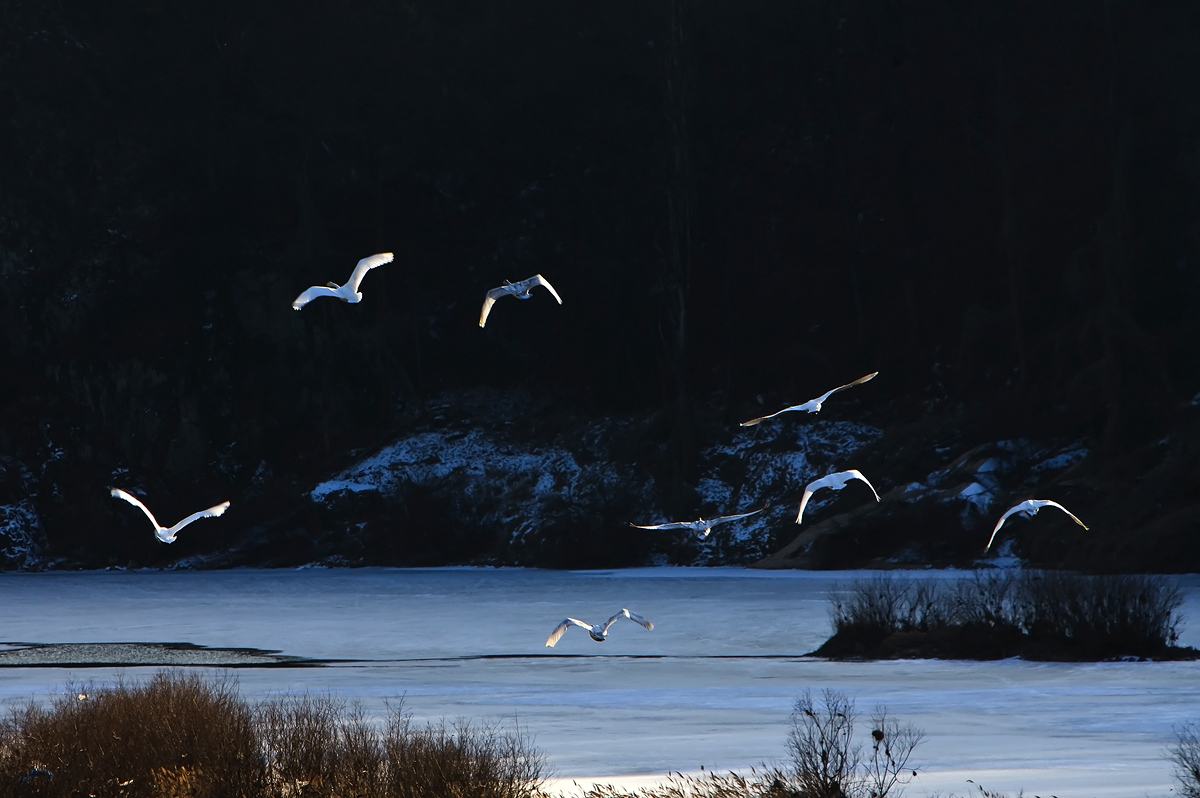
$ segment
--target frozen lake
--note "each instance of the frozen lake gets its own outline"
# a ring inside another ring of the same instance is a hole
[[[863,716],[882,703],[895,716],[925,729],[928,738],[915,757],[922,770],[907,794],[968,793],[967,778],[994,791],[1062,796],[1166,796],[1174,784],[1164,755],[1177,724],[1200,719],[1200,663],[1037,664],[1011,660],[993,663],[925,662],[842,663],[800,659],[829,636],[827,591],[868,574],[746,571],[735,569],[654,569],[608,572],[459,569],[0,574],[0,641],[27,643],[187,643],[210,647],[279,650],[283,655],[337,661],[324,667],[239,668],[241,694],[252,699],[280,692],[329,692],[382,712],[386,700],[401,696],[417,718],[519,719],[566,785],[711,769],[741,769],[782,758],[792,704],[803,691],[830,688],[847,692]],[[0,702],[21,702],[58,691],[65,684],[148,674],[153,668],[0,667]],[[545,637],[566,614],[596,623],[625,606],[655,622],[653,632],[622,620],[602,645],[575,627],[553,649],[544,648]],[[1182,577],[1188,596],[1181,644],[1200,646],[1200,576]],[[961,578],[952,572],[921,574],[933,578]]]

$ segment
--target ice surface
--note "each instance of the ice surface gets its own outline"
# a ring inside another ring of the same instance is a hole
[[[347,570],[0,574],[3,639],[30,643],[185,642],[217,648],[267,649],[305,658],[349,660],[324,668],[238,669],[242,693],[252,699],[284,691],[329,691],[382,713],[385,701],[401,695],[418,718],[515,719],[534,736],[568,789],[572,780],[587,784],[679,770],[742,768],[782,758],[792,702],[805,690],[843,689],[866,715],[878,704],[925,729],[929,740],[919,751],[921,773],[907,794],[967,792],[969,778],[993,791],[1081,796],[1166,796],[1173,783],[1163,750],[1173,739],[1172,727],[1200,717],[1200,666],[1196,663],[1042,664],[1012,660],[989,663],[922,661],[854,663],[801,659],[829,634],[827,595],[834,586],[869,574],[662,568],[630,571],[558,572],[513,569]],[[82,669],[0,667],[0,700],[10,703],[48,695],[70,682],[109,681],[117,668]],[[581,630],[571,630],[552,651],[543,646],[547,633],[565,616],[604,619],[625,606],[655,623],[650,633],[632,624],[615,627],[606,643],[595,643]],[[1184,577],[1188,618],[1200,618],[1200,577]],[[1200,629],[1184,627],[1182,644],[1200,645]],[[962,579],[959,572],[934,572],[929,578]],[[127,668],[126,675],[145,675],[154,669]]]

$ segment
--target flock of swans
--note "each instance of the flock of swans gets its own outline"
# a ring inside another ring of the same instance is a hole
[[[350,304],[361,303],[363,296],[358,287],[368,272],[393,260],[393,253],[381,253],[360,259],[344,286],[330,282],[325,286],[312,286],[301,293],[292,303],[292,309],[299,311],[316,299],[323,297],[336,298]],[[112,488],[109,494],[139,508],[153,524],[155,538],[165,544],[174,543],[182,529],[198,519],[221,516],[231,504],[227,501],[192,514],[170,527],[163,527],[142,501],[124,490]],[[506,296],[529,300],[535,287],[544,287],[561,306],[563,299],[545,278],[538,274],[516,283],[507,282],[486,292],[478,324],[483,328],[496,301]],[[624,617],[649,630],[654,628],[652,623],[638,614],[624,608],[604,623],[594,625],[568,616],[553,630],[544,645],[552,648],[572,625],[584,628],[595,642],[604,642],[612,625]],[[869,487],[878,503],[880,497],[866,477],[858,470],[851,469],[826,475],[809,483],[803,493],[795,523],[800,524],[809,501],[816,491],[827,488],[836,491],[842,490],[852,481],[861,481]],[[753,516],[765,510],[765,506],[754,511],[712,518],[642,525],[630,523],[635,528],[650,530],[687,529],[697,533],[699,539],[706,539],[715,526]],[[984,549],[984,554],[989,550],[998,532],[1008,518],[1016,513],[1030,519],[1045,507],[1053,507],[1063,512],[1085,529],[1083,522],[1060,504],[1053,501],[1029,499],[1007,510],[998,521]],[[873,372],[802,404],[787,407],[775,413],[740,423],[742,427],[754,426],[792,410],[816,414],[833,394],[872,380],[879,372]]]

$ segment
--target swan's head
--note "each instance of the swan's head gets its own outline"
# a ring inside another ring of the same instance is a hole
[[[597,632],[593,630],[589,630],[589,634],[591,635],[592,639],[598,642],[604,642],[606,638],[601,634],[597,634]]]

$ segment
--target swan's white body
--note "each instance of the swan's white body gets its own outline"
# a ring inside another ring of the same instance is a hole
[[[135,497],[124,491],[115,488],[110,491],[111,496],[121,499],[140,508],[154,526],[157,539],[164,543],[175,543],[177,533],[189,524],[198,519],[209,517],[217,517],[223,514],[230,504],[228,501],[191,515],[169,528],[161,526],[145,505]]]
[[[367,271],[393,260],[393,253],[380,253],[360,260],[353,271],[347,284],[340,286],[332,282],[326,286],[313,286],[306,290],[297,297],[292,304],[293,309],[299,311],[310,302],[319,297],[334,297],[349,303],[359,303],[362,299],[362,295],[358,290],[360,284]]]
[[[1086,530],[1089,528],[1077,517],[1060,504],[1049,500],[1035,500],[1031,499],[1020,503],[1005,512],[996,525],[985,549],[985,553],[989,550],[997,532],[1011,515],[1019,513],[1031,519],[1042,508],[1048,506],[1054,507],[1066,513],[1069,517]]]
[[[632,527],[651,530],[687,529],[697,532],[700,539],[707,538],[713,526],[723,523],[747,517],[761,512],[764,507],[751,512],[708,519],[699,519],[695,521],[683,522],[672,522],[654,525],[640,525],[629,523]]]
[[[875,495],[877,502],[881,499],[871,484],[863,474],[857,470],[852,469],[846,471],[834,473],[813,481],[806,488],[801,501],[798,514],[795,523],[800,524],[802,520],[802,516],[808,502],[815,491],[824,488],[829,488],[836,491],[842,490],[850,480],[859,480],[867,484]]]
[[[479,321],[479,327],[484,327],[492,307],[496,300],[505,296],[514,296],[519,299],[530,299],[532,289],[539,286],[545,287],[554,297],[561,306],[562,299],[548,281],[539,274],[530,278],[516,283],[510,283],[506,281],[504,285],[488,291],[483,304]]]
[[[832,389],[821,396],[799,405],[789,407],[772,414],[741,423],[740,426],[751,426],[756,425],[763,421],[773,418],[783,413],[791,411],[801,411],[811,413],[818,413],[824,403],[835,393],[866,382],[877,376],[878,372],[874,372],[845,385]]]
[[[654,628],[653,624],[641,616],[626,609],[622,610],[610,618],[603,624],[592,625],[580,620],[568,617],[555,628],[548,638],[545,645],[553,648],[570,626],[574,625],[586,629],[594,641],[604,642],[613,623],[622,618],[627,618],[650,630]]]

